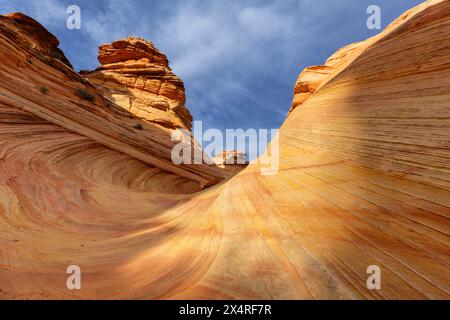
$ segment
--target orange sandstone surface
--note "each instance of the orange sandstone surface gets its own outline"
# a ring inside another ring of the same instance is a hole
[[[107,97],[126,110],[149,121],[171,128],[182,128],[190,130],[192,126],[192,116],[185,106],[186,101],[183,82],[171,71],[167,57],[156,49],[151,42],[138,38],[130,37],[123,40],[116,41],[109,45],[104,45],[99,48],[99,60],[102,66],[93,72],[82,74],[92,83]]]
[[[178,142],[171,139],[173,130],[180,128],[190,128],[191,116],[184,106],[184,89],[181,81],[169,71],[166,58],[164,63],[164,75],[156,75],[159,91],[154,94],[144,92],[140,95],[139,82],[146,82],[146,77],[126,73],[128,69],[116,70],[109,64],[104,66],[116,72],[94,71],[95,81],[91,82],[74,71],[61,51],[57,48],[58,40],[35,21],[21,14],[0,17],[0,35],[2,59],[0,69],[2,74],[0,103],[25,111],[51,123],[83,136],[148,164],[192,181],[196,181],[202,187],[212,185],[230,176],[226,169],[209,165],[175,165],[171,159],[171,151]],[[121,91],[115,92],[118,88],[113,85],[107,93],[101,84],[97,87],[99,73],[103,74],[105,80],[124,82]],[[151,63],[154,68],[165,58],[145,47],[148,51],[148,56],[155,56]],[[117,56],[112,52],[107,59],[101,49],[100,60],[110,62],[121,58],[120,49]],[[130,37],[130,47],[136,46],[136,50],[144,50],[138,46],[144,43]],[[124,99],[131,101],[131,109],[124,105]],[[166,110],[157,109],[162,104],[169,104]],[[148,84],[147,89],[152,91],[152,85]],[[123,77],[116,76],[122,70]]]
[[[38,23],[20,14],[0,16],[0,298],[25,299],[180,299],[450,299],[450,1],[429,0],[404,14],[378,36],[340,50],[322,67],[306,68],[296,85],[293,108],[279,131],[280,167],[274,175],[264,175],[255,161],[230,179],[230,171],[219,165],[174,165],[170,160],[170,133],[177,128],[189,128],[192,119],[186,107],[182,82],[170,70],[166,57],[147,41],[133,37],[100,47],[100,68],[79,76],[58,48],[58,41]],[[66,289],[66,267],[77,264],[82,270],[82,290]],[[367,289],[367,266],[378,265],[382,272],[382,290]]]

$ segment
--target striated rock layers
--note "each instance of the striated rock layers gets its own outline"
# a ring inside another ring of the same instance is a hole
[[[190,130],[192,126],[192,116],[184,105],[186,101],[183,82],[171,71],[167,57],[155,48],[151,42],[138,38],[130,37],[123,40],[116,41],[108,45],[104,45],[99,48],[99,60],[102,66],[93,72],[82,74],[93,83],[107,97],[121,107],[137,116],[170,128],[182,128]]]
[[[148,43],[137,39],[130,39],[122,43],[130,43],[131,48],[128,52],[148,52],[147,60],[153,59],[151,69],[158,69],[159,62],[165,75],[155,76],[156,85],[159,89],[155,94],[141,90],[138,84],[141,80],[147,84],[143,86],[151,91],[153,80],[138,76],[132,76],[124,69],[114,69],[113,64],[118,62],[126,49],[118,50],[102,48],[100,60],[106,63],[106,68],[113,68],[116,75],[103,74],[103,79],[107,78],[125,82],[128,80],[134,83],[136,88],[123,84],[121,89],[113,84],[109,90],[100,84],[98,89],[95,84],[103,70],[92,73],[95,80],[93,84],[75,72],[57,47],[58,41],[43,28],[40,24],[21,14],[0,17],[0,34],[2,62],[0,67],[2,92],[0,103],[24,110],[50,122],[94,140],[105,146],[119,151],[148,164],[197,182],[202,187],[214,184],[228,177],[229,171],[212,165],[192,165],[188,164],[176,165],[172,162],[171,151],[178,142],[171,139],[173,130],[177,128],[191,128],[191,116],[184,106],[184,93],[181,81],[169,71],[166,58]],[[129,111],[124,104],[124,100],[129,100],[132,106]],[[163,104],[168,106],[166,110],[161,110]],[[121,76],[116,76],[121,72],[126,72]],[[118,89],[122,94],[113,92]],[[115,80],[107,80],[112,84]],[[121,46],[115,43],[111,46]]]
[[[201,177],[215,177],[215,170],[181,167],[179,173],[150,164],[154,156],[170,169],[160,152],[163,129],[184,118],[174,111],[159,117],[165,121],[152,122],[153,109],[142,115],[139,103],[152,98],[146,89],[137,92],[134,84],[127,87],[137,98],[136,110],[126,108],[125,90],[119,86],[137,75],[127,69],[126,76],[104,67],[116,63],[136,64],[141,58],[123,53],[119,60],[103,61],[100,69],[88,75],[89,81],[83,80],[60,58],[52,58],[41,46],[31,51],[24,41],[37,42],[36,38],[11,17],[0,17],[0,276],[0,298],[70,299],[117,298],[153,299],[180,298],[203,299],[450,299],[450,103],[450,1],[427,1],[403,15],[378,36],[340,51],[322,68],[304,71],[308,78],[300,84],[296,94],[312,92],[287,118],[279,133],[279,170],[273,175],[261,175],[261,165],[255,162],[229,180],[197,193],[198,181],[187,177],[186,171]],[[72,264],[80,266],[82,273],[82,290],[66,290],[66,268]],[[377,265],[382,271],[381,290],[369,290],[366,285],[367,267]],[[92,90],[96,103],[86,102],[72,93],[80,87]],[[171,91],[160,95],[171,107],[177,98]],[[135,70],[148,68],[152,58],[147,57]],[[138,120],[144,130],[135,131],[131,128]],[[130,46],[120,41],[119,48]],[[146,75],[138,81],[150,81]]]
[[[214,157],[212,159],[217,166],[224,168],[231,172],[238,172],[242,170],[248,166],[248,162],[246,158],[246,153],[234,150],[233,151],[229,150],[226,150],[219,153]]]

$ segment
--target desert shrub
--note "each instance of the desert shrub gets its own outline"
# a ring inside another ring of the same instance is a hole
[[[51,56],[56,59],[60,60],[63,59],[64,55],[63,57],[63,54],[57,51],[53,50],[52,52],[51,50]]]
[[[47,87],[42,87],[39,89],[41,93],[46,94],[50,91],[49,90]]]
[[[94,102],[95,100],[95,96],[86,89],[85,88],[83,89],[77,89],[75,93],[76,93],[76,95],[85,100],[90,102]]]
[[[141,124],[137,124],[133,125],[133,129],[134,128],[138,130],[143,130],[143,128]]]

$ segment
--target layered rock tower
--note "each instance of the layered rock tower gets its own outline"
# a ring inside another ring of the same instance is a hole
[[[167,57],[154,47],[152,43],[143,39],[131,37],[99,47],[98,60],[103,65],[93,72],[83,72],[83,76],[98,87],[104,96],[137,116],[169,128],[183,128],[191,131],[192,123],[192,116],[185,106],[186,100],[183,82],[171,71]]]

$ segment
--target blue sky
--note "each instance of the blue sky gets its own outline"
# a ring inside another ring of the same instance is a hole
[[[187,106],[196,120],[203,120],[203,128],[257,128],[278,128],[286,117],[293,97],[293,88],[298,75],[304,67],[323,63],[331,54],[344,45],[365,39],[380,31],[366,28],[367,7],[372,4],[379,5],[382,11],[382,24],[383,28],[404,11],[423,1],[417,0],[334,0],[179,0],[158,1],[130,0],[67,0],[0,0],[0,13],[20,11],[36,19],[59,38],[60,46],[76,69],[94,69],[98,66],[97,49],[98,45],[131,35],[150,39],[170,59],[172,70],[184,80],[187,94]],[[66,8],[73,3],[81,7],[81,30],[67,30],[66,25]]]

